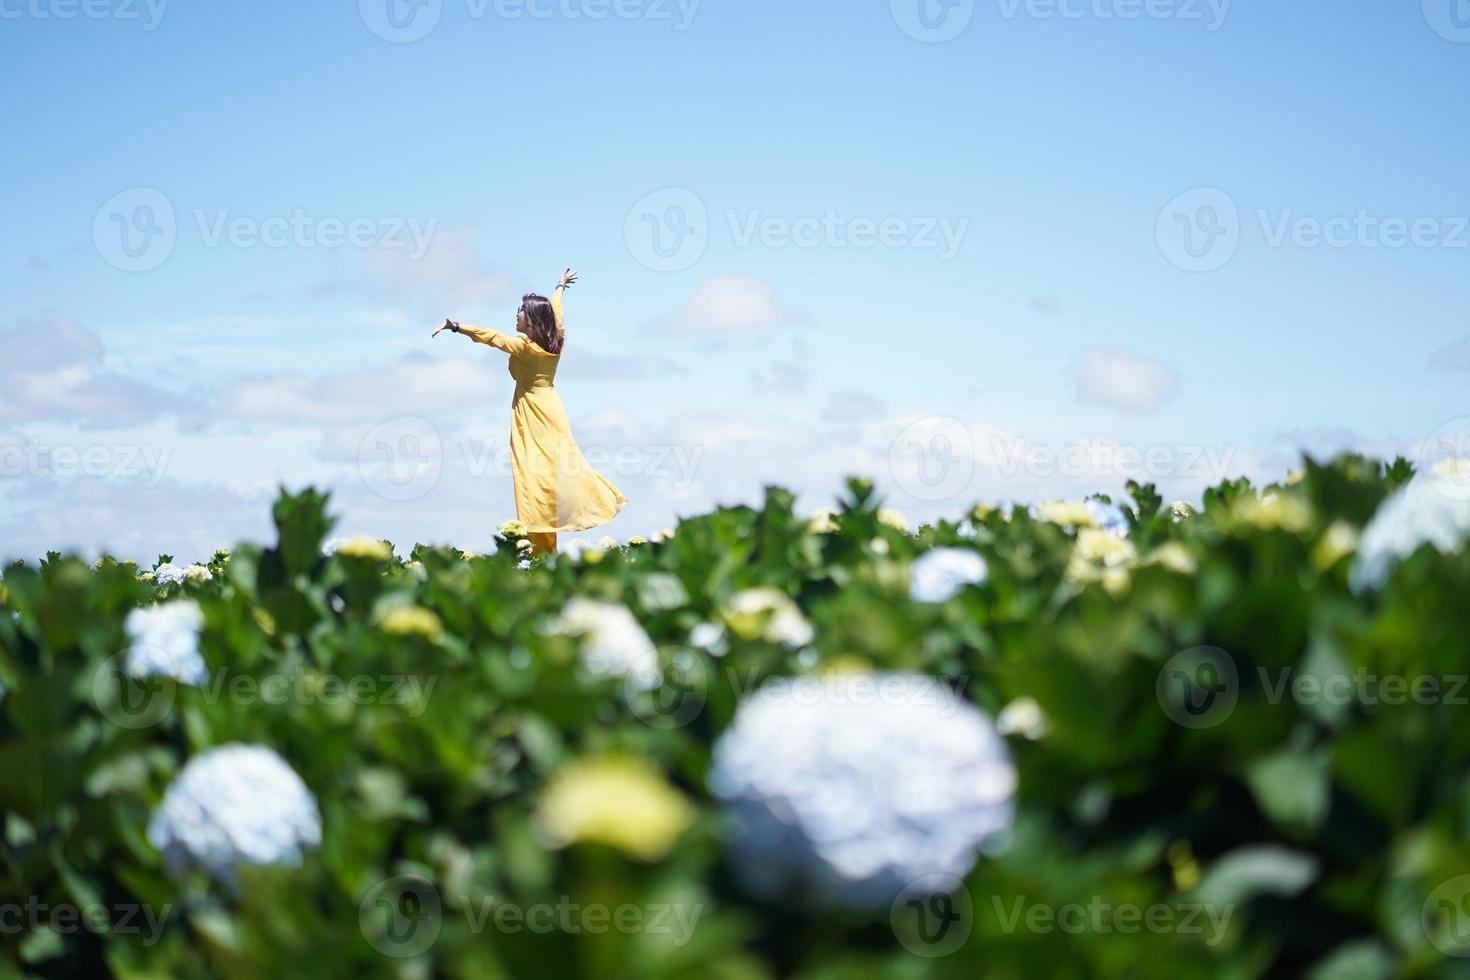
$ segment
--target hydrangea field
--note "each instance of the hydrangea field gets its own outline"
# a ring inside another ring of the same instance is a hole
[[[477,553],[334,537],[330,500],[311,490],[275,502],[276,541],[235,546],[195,565],[49,557],[5,567],[0,596],[0,977],[802,978],[1315,977],[1470,976],[1470,468],[1451,462],[1429,470],[1351,456],[1305,465],[1269,487],[1227,481],[1188,505],[1133,484],[1124,498],[966,510],[914,529],[853,480],[834,511],[799,516],[787,491],[770,489],[761,508],[722,508],[648,540],[582,546],[532,561],[514,524]]]

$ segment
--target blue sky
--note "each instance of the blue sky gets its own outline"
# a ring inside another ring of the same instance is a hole
[[[278,483],[332,487],[346,531],[479,548],[514,508],[502,462],[511,388],[500,355],[430,331],[445,316],[506,328],[522,291],[550,289],[565,264],[583,273],[569,300],[572,341],[558,382],[579,436],[633,501],[608,534],[646,534],[718,503],[756,500],[765,482],[797,488],[807,510],[830,504],[845,473],[868,473],[915,521],[973,503],[1117,492],[1125,476],[1146,475],[1183,498],[1226,474],[1279,477],[1299,449],[1418,453],[1470,412],[1470,184],[1467,180],[1470,3],[1257,3],[1193,0],[900,0],[797,4],[756,0],[390,0],[304,4],[209,5],[185,0],[0,0],[0,79],[6,86],[0,333],[0,552],[31,557],[51,547],[192,559],[265,530],[266,506]]]

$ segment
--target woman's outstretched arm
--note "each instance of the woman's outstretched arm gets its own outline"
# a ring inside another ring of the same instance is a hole
[[[523,342],[520,338],[507,335],[488,328],[464,325],[446,318],[445,324],[433,333],[432,337],[447,329],[466,336],[476,343],[486,344],[509,354],[515,354]]]
[[[565,334],[564,295],[566,290],[577,281],[578,275],[573,269],[567,268],[562,275],[561,279],[552,294],[551,301],[558,329]]]

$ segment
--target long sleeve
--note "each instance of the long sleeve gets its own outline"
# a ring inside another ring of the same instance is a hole
[[[472,341],[490,346],[510,354],[517,354],[525,345],[525,341],[520,336],[510,336],[488,328],[471,326],[462,324],[459,329],[460,333],[470,338]]]
[[[555,316],[556,324],[559,330],[564,334],[566,329],[565,325],[564,300],[565,289],[559,286],[553,292],[550,302]]]

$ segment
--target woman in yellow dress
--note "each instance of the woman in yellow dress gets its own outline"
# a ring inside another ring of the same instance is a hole
[[[564,344],[565,330],[563,299],[566,289],[578,280],[575,272],[567,268],[550,299],[536,294],[526,294],[519,309],[514,336],[449,320],[432,335],[447,329],[510,354],[509,370],[516,383],[513,399],[510,441],[517,517],[526,530],[536,555],[556,552],[556,533],[581,531],[612,520],[628,502],[617,488],[589,466],[571,432],[565,408],[553,384]]]

